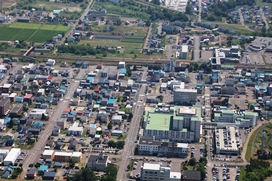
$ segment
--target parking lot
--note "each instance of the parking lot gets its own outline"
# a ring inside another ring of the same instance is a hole
[[[262,54],[253,52],[249,52],[248,54],[243,57],[240,61],[241,64],[246,64],[265,65],[265,64]]]
[[[240,172],[240,168],[236,167],[238,168],[236,168],[220,167],[216,165],[215,164],[211,171],[212,173],[212,180],[215,181],[236,181],[236,180],[238,181],[239,179]]]

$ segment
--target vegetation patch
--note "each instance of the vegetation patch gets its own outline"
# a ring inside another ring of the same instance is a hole
[[[45,41],[52,40],[53,36],[57,36],[59,34],[64,34],[72,27],[58,25],[54,25],[25,23],[20,23],[16,22],[9,25],[1,25],[0,28],[0,40],[7,41],[12,41],[16,40],[25,41],[29,41],[41,43]]]

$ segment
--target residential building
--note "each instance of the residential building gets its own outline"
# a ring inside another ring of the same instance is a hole
[[[54,161],[58,161],[69,162],[71,158],[73,153],[71,152],[55,152],[54,157]]]
[[[74,123],[68,130],[67,136],[68,135],[69,136],[73,135],[76,136],[81,136],[83,133],[83,127],[79,127],[79,122],[74,122]]]
[[[189,104],[191,105],[196,103],[197,95],[197,89],[175,89],[174,92],[174,102],[180,104]]]
[[[54,180],[55,178],[56,172],[45,172],[42,178],[44,180]]]
[[[37,169],[29,169],[26,175],[28,179],[34,179],[35,178],[37,173]]]
[[[44,109],[32,109],[29,114],[29,118],[33,119],[34,120],[41,120],[44,118],[42,117],[47,117],[48,115],[46,110]]]
[[[254,112],[245,111],[227,110],[219,110],[214,112],[214,122],[218,124],[217,125],[222,127],[231,126],[236,126],[242,128],[248,128],[256,126],[256,125],[258,121],[258,114]]]
[[[96,170],[103,171],[107,166],[109,162],[109,157],[104,155],[102,153],[98,155],[90,155],[90,156],[87,163],[86,167],[91,169]]]
[[[44,150],[43,155],[42,153],[42,157],[44,160],[49,159],[53,159],[54,157],[54,150]]]
[[[201,108],[196,106],[191,107],[177,106],[172,108],[152,108],[148,107],[146,108],[145,119],[143,127],[144,127],[143,136],[145,138],[154,138],[158,140],[165,139],[169,139],[170,141],[181,142],[198,142],[200,138],[200,128],[202,120],[201,115]]]
[[[189,49],[188,45],[183,45],[181,46],[180,55],[180,59],[187,59]]]
[[[66,128],[67,118],[61,118],[57,120],[57,126],[59,126],[62,130]]]
[[[1,116],[6,115],[9,113],[10,109],[10,99],[8,98],[4,99],[3,98],[0,102],[0,115],[3,115]]]
[[[73,163],[77,163],[81,161],[82,156],[82,152],[73,152],[71,159],[71,160]]]

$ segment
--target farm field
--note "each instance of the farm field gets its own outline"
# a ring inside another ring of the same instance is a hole
[[[92,40],[82,40],[78,43],[81,44],[90,44],[92,46],[96,47],[98,45],[111,47],[115,47],[119,46],[126,49],[126,48],[133,49],[141,49],[143,45],[143,43],[136,43],[124,42],[108,41]]]
[[[41,43],[48,40],[52,40],[53,36],[57,36],[59,34],[65,33],[71,28],[67,26],[57,25],[37,24],[21,23],[15,22],[17,23],[13,23],[10,25],[1,25],[0,28],[0,40],[7,41],[12,41],[17,40],[22,41],[22,40],[26,41],[30,41],[34,42]]]

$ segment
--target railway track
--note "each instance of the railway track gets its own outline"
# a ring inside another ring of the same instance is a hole
[[[106,57],[101,59],[95,58],[75,56],[65,57],[67,56],[49,55],[43,55],[37,54],[25,57],[23,54],[17,53],[4,52],[0,52],[0,56],[12,56],[20,58],[31,59],[43,60],[50,59],[54,59],[58,62],[65,61],[70,61],[68,62],[75,61],[73,62],[80,61],[87,61],[91,64],[94,65],[92,64],[102,63],[106,65],[114,65],[120,61],[124,61],[128,64],[143,65],[147,65],[162,64],[169,63],[169,60],[165,59],[151,59],[135,58],[137,59],[129,58],[116,58]],[[256,69],[254,68],[265,69],[272,69],[272,65],[264,65],[236,64],[232,64],[234,67],[239,68]]]

